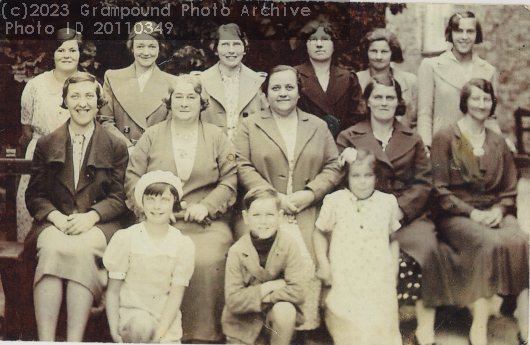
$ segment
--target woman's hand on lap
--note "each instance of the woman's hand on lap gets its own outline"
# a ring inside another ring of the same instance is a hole
[[[499,226],[503,218],[503,212],[501,208],[497,207],[493,207],[493,208],[485,212],[486,214],[485,218],[484,220],[487,225],[493,228]]]
[[[79,213],[68,216],[69,228],[65,232],[66,234],[71,235],[77,235],[85,232],[91,229],[100,220],[100,216],[97,212],[93,210],[85,213]]]
[[[314,202],[315,198],[314,193],[310,190],[302,190],[295,192],[287,196],[289,200],[296,208],[296,213],[300,212],[311,205]]]
[[[50,213],[47,218],[56,228],[63,232],[65,232],[69,229],[70,225],[70,224],[68,220],[68,216],[64,215],[59,211],[55,210],[51,212]]]
[[[281,207],[287,215],[288,214],[296,214],[297,212],[297,207],[290,199],[287,195],[280,193],[278,193],[281,201]]]
[[[208,210],[205,205],[199,204],[195,204],[190,206],[186,209],[186,212],[184,218],[185,221],[189,221],[202,222],[208,215]]]

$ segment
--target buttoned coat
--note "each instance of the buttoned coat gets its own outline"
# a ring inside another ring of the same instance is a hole
[[[166,105],[162,100],[168,96],[168,89],[175,76],[164,72],[155,66],[150,77],[146,83],[141,93],[136,73],[135,63],[123,69],[115,70],[109,70],[105,73],[104,88],[105,99],[109,102],[100,110],[100,121],[104,127],[125,141],[128,147],[133,146],[147,128],[166,119],[168,112]]]
[[[298,125],[294,156],[293,179],[292,183],[294,192],[306,189],[314,192],[315,198],[314,204],[297,214],[296,218],[308,250],[314,259],[314,253],[312,237],[314,226],[323,197],[335,188],[341,178],[337,147],[324,121],[312,115],[298,109]],[[259,115],[246,118],[241,122],[235,141],[237,153],[236,158],[240,183],[246,191],[254,187],[263,185],[272,187],[280,193],[287,193],[289,170],[289,165],[286,146],[271,111],[267,108]]]
[[[419,89],[418,100],[418,131],[424,143],[429,146],[432,144],[432,136],[442,127],[455,122],[463,116],[459,106],[461,89],[469,80],[466,76],[459,72],[461,68],[452,51],[448,50],[437,57],[423,59],[420,65],[418,73],[418,85]],[[492,65],[475,54],[473,54],[472,61],[472,78],[481,78],[491,82],[496,86],[498,77],[497,71]]]
[[[183,187],[183,195],[181,199],[190,205],[199,203],[207,207],[211,218],[217,218],[226,213],[227,209],[235,203],[237,180],[237,171],[233,146],[218,127],[201,121],[199,125],[198,139],[195,158],[191,174]],[[171,125],[172,119],[169,119],[149,128],[141,138],[131,155],[126,175],[125,189],[130,203],[134,203],[134,189],[139,178],[147,172],[158,170],[169,171],[178,176],[172,145]]]
[[[102,219],[94,225],[101,229],[105,235],[108,242],[115,231],[122,227],[120,217],[126,209],[125,202],[125,191],[123,186],[128,157],[126,145],[122,141],[106,131],[97,122],[85,154],[85,158],[80,172],[77,188],[74,188],[74,179],[72,155],[72,146],[68,126],[70,119],[63,126],[45,137],[40,138],[37,144],[31,170],[31,178],[26,194],[26,201],[29,212],[34,218],[34,225],[25,243],[34,243],[41,231],[52,224],[46,218],[52,211],[57,210],[66,215],[70,215],[74,213],[84,213],[94,209]]]
[[[449,274],[440,264],[443,260],[438,245],[434,223],[425,215],[430,205],[429,201],[433,186],[431,163],[427,155],[422,141],[419,136],[408,127],[395,120],[393,133],[385,151],[374,136],[370,120],[360,123],[340,133],[337,139],[338,150],[343,151],[346,147],[363,148],[371,150],[374,154],[378,162],[376,169],[379,189],[384,192],[393,194],[397,199],[400,208],[404,214],[403,227],[394,234],[403,250],[416,259],[422,268],[423,281],[422,292],[422,297],[426,306],[433,307],[441,305],[448,300],[447,294],[451,292],[448,287]]]
[[[297,306],[304,302],[304,292],[308,282],[308,277],[303,277],[302,258],[296,242],[286,233],[278,230],[277,237],[270,250],[265,267],[260,267],[258,254],[252,242],[249,233],[243,236],[229,250],[226,266],[225,287],[225,305],[222,316],[223,333],[228,336],[242,341],[247,344],[254,344],[264,324],[266,315],[262,310],[266,309],[261,300],[261,284],[276,279],[283,279],[287,282],[285,287],[271,293],[271,300],[272,304],[282,301],[289,302]],[[297,317],[300,321],[302,316],[298,310]]]
[[[200,79],[203,86],[203,90],[209,95],[209,106],[201,114],[201,120],[205,122],[214,124],[222,128],[225,133],[227,132],[227,116],[226,112],[227,102],[225,96],[225,90],[219,68],[219,63],[216,64],[200,74]],[[262,108],[261,99],[261,92],[260,88],[266,77],[266,73],[254,71],[242,64],[241,66],[239,86],[238,111],[240,119],[255,114],[259,114]]]
[[[400,85],[402,93],[402,97],[406,107],[406,111],[401,121],[403,123],[412,128],[416,127],[417,119],[417,109],[418,83],[417,76],[408,72],[395,69],[392,69],[392,76]],[[363,92],[372,78],[369,70],[356,72],[361,87]]]
[[[306,112],[317,116],[321,118],[326,115],[331,115],[340,121],[336,134],[365,119],[366,107],[362,95],[362,91],[355,73],[349,71],[332,65],[330,68],[330,77],[328,87],[326,91],[323,90],[318,80],[314,69],[310,62],[294,67],[299,71],[301,79],[302,85],[298,107]]]

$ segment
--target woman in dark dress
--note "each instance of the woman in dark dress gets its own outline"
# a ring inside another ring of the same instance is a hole
[[[341,131],[361,121],[365,111],[361,88],[354,73],[331,64],[336,41],[338,37],[334,28],[329,22],[314,20],[306,24],[299,32],[300,40],[306,44],[309,61],[296,67],[300,74],[302,85],[298,107],[306,112],[325,119],[334,137]]]
[[[519,295],[518,304],[519,314],[525,315],[526,320],[519,319],[522,338],[528,339],[528,237],[518,226],[515,207],[517,172],[512,155],[503,137],[484,126],[484,122],[495,112],[495,99],[492,85],[488,80],[475,78],[466,83],[461,92],[460,109],[465,114],[463,118],[437,132],[433,138],[432,157],[435,186],[440,210],[438,226],[445,263],[452,271],[451,288],[453,305],[462,306],[472,305],[473,322],[470,331],[470,343],[474,345],[487,345],[487,325],[491,305],[497,296]]]
[[[340,133],[337,139],[337,145],[344,155],[354,148],[370,149],[375,155],[379,165],[379,190],[395,195],[402,213],[400,221],[403,227],[395,233],[401,249],[420,264],[422,272],[421,295],[409,296],[402,295],[415,304],[418,324],[415,335],[419,344],[434,344],[434,326],[435,308],[448,299],[444,296],[448,291],[445,274],[440,263],[441,257],[436,237],[434,223],[425,216],[428,206],[428,202],[432,189],[432,176],[431,165],[420,137],[409,128],[398,121],[395,117],[405,112],[400,84],[390,76],[377,76],[367,84],[364,95],[370,114],[370,119],[360,123]],[[400,278],[405,278],[409,274],[407,270]]]

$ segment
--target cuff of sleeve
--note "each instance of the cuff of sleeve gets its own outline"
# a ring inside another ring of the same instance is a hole
[[[109,278],[119,280],[124,280],[126,273],[122,272],[113,272],[109,271]]]

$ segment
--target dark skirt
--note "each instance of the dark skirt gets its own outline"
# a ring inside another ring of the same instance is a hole
[[[190,237],[195,244],[195,269],[189,284],[185,291],[181,307],[182,315],[183,341],[197,340],[218,343],[224,340],[221,325],[221,316],[224,303],[224,285],[226,258],[229,249],[233,242],[231,231],[226,221],[217,220],[212,222],[210,226],[203,226],[199,224],[179,221],[172,225],[181,230],[182,234]]]
[[[496,294],[507,296],[512,295],[517,295],[528,287],[529,272],[528,235],[521,231],[515,217],[510,215],[504,218],[502,227],[493,229],[476,222],[466,217],[453,217],[443,218],[439,223],[440,247],[445,260],[445,269],[449,269],[451,273],[451,294],[453,298],[452,305],[461,306],[466,306],[480,298],[489,298]]]
[[[426,307],[436,307],[444,305],[452,301],[450,286],[450,272],[448,267],[444,263],[443,257],[439,246],[434,224],[430,219],[425,216],[421,216],[411,223],[406,225],[395,233],[395,238],[399,241],[400,249],[409,255],[420,265],[422,282],[421,289],[421,297]]]

